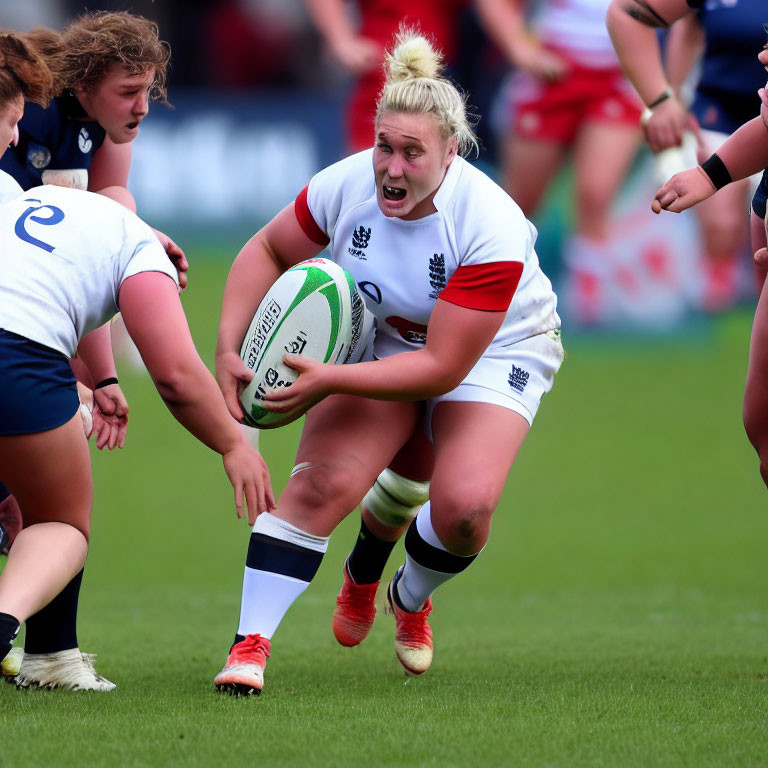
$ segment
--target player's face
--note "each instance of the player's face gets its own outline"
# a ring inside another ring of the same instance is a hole
[[[435,212],[433,199],[456,152],[456,143],[454,139],[447,140],[442,137],[437,119],[429,114],[411,114],[396,112],[385,112],[376,129],[376,141],[373,158],[379,208],[385,216],[412,220],[421,218]]]
[[[95,87],[89,90],[75,89],[77,97],[86,112],[103,127],[112,141],[118,144],[128,143],[137,136],[140,123],[148,113],[149,105],[149,90],[154,80],[155,72],[154,67],[141,74],[132,74],[123,65],[115,65]]]
[[[8,146],[17,144],[19,136],[18,129],[18,123],[23,115],[24,103],[22,95],[10,100],[2,107],[0,107],[0,157]]]

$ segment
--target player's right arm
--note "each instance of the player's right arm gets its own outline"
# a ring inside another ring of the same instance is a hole
[[[141,272],[123,280],[119,293],[120,308],[127,330],[137,346],[159,392],[172,414],[186,429],[207,446],[222,455],[225,469],[234,489],[238,517],[243,516],[243,496],[247,502],[249,523],[253,523],[260,512],[275,507],[267,466],[261,456],[251,448],[237,423],[231,418],[215,380],[198,355],[191,336],[175,284],[167,275],[156,272]]]
[[[611,0],[606,17],[606,25],[623,70],[652,114],[643,122],[646,140],[653,152],[680,145],[688,117],[685,108],[674,95],[665,75],[657,34],[657,29],[665,29],[701,3],[696,0]]]
[[[238,396],[240,387],[249,382],[253,375],[240,358],[239,351],[246,332],[262,298],[281,274],[299,262],[317,256],[325,247],[310,239],[300,225],[295,212],[295,204],[291,203],[245,244],[232,265],[224,291],[216,354],[216,375],[227,406],[233,417],[242,421],[243,415]]]

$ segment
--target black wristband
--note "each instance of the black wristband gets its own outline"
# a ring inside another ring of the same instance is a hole
[[[654,101],[647,105],[648,109],[654,109],[666,100],[670,98],[673,94],[671,88],[667,87]]]
[[[119,383],[117,377],[108,377],[95,384],[94,390],[105,387],[111,385]]]
[[[701,166],[717,190],[732,182],[732,178],[726,166],[718,155],[714,152]]]

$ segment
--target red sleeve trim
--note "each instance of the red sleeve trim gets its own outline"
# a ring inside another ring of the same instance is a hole
[[[298,222],[306,235],[315,243],[326,247],[330,241],[327,235],[318,225],[314,219],[308,205],[308,185],[302,189],[295,201],[295,211]]]
[[[523,271],[523,263],[514,261],[474,265],[460,266],[455,272],[439,295],[439,298],[454,304],[472,309],[491,311],[506,311],[509,307],[518,285]]]

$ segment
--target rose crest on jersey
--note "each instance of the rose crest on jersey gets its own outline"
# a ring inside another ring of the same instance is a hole
[[[429,294],[429,299],[437,299],[441,291],[445,288],[446,284],[445,256],[441,253],[439,254],[435,253],[430,259],[429,264],[429,282],[432,290]]]
[[[356,229],[352,231],[352,246],[347,250],[351,255],[361,260],[366,260],[367,257],[364,251],[368,246],[371,236],[371,227],[366,228],[361,225]]]

